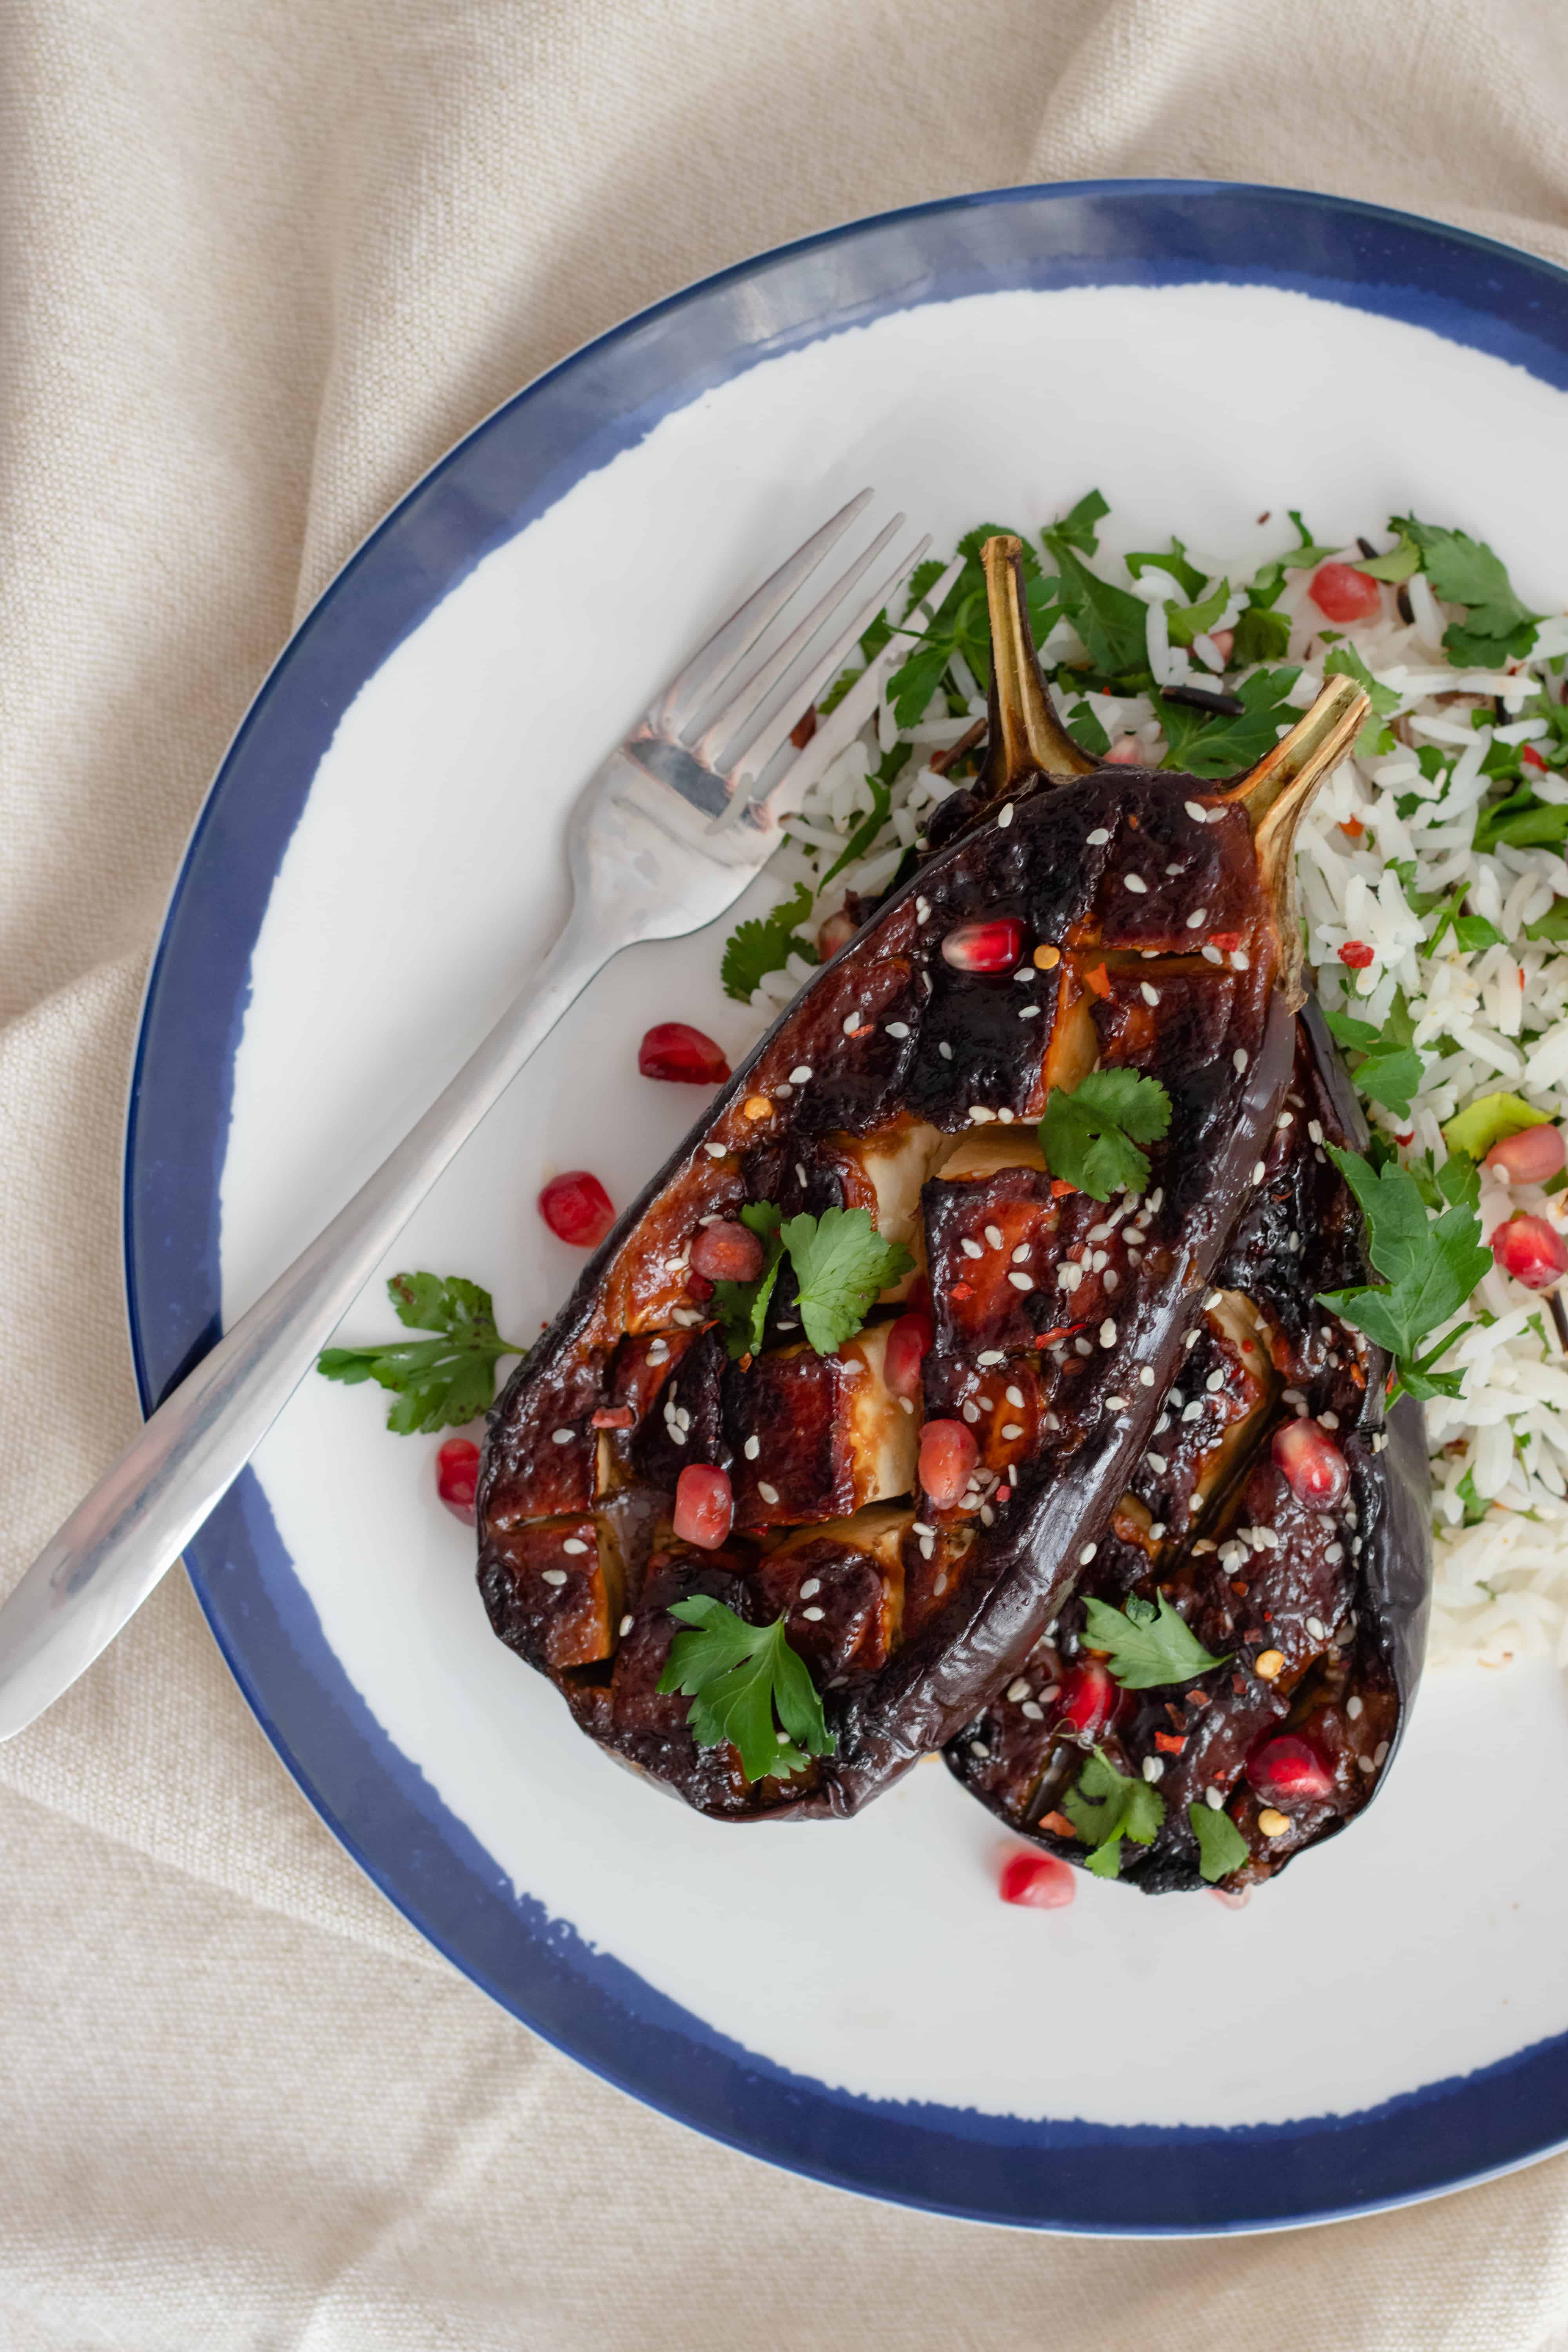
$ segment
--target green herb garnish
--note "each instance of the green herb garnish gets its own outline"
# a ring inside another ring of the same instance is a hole
[[[1094,1597],[1086,1601],[1085,1645],[1106,1654],[1110,1671],[1121,1688],[1148,1689],[1187,1680],[1226,1662],[1206,1650],[1163,1592],[1152,1603],[1134,1594],[1122,1610]]]
[[[1390,525],[1418,549],[1424,569],[1438,599],[1465,608],[1465,619],[1446,628],[1443,644],[1456,666],[1494,667],[1510,657],[1523,658],[1531,652],[1540,615],[1530,611],[1514,593],[1506,568],[1487,543],[1476,541],[1462,531],[1428,525],[1410,517],[1394,519]]]
[[[1301,714],[1287,698],[1300,673],[1298,667],[1257,670],[1234,688],[1245,707],[1242,714],[1215,714],[1167,700],[1156,688],[1150,690],[1168,746],[1162,766],[1207,779],[1227,778],[1259,761],[1279,740],[1282,728],[1295,723]]]
[[[1039,1128],[1041,1148],[1050,1172],[1101,1202],[1116,1191],[1141,1192],[1147,1184],[1151,1163],[1140,1145],[1162,1139],[1169,1129],[1171,1099],[1160,1082],[1124,1067],[1089,1072],[1075,1089],[1051,1088]]]
[[[765,975],[784,967],[793,952],[815,966],[820,960],[815,946],[795,931],[795,926],[810,915],[814,895],[806,884],[801,882],[790,898],[765,918],[749,919],[737,926],[726,942],[720,973],[726,995],[746,1003]]]
[[[877,1231],[866,1208],[830,1208],[817,1217],[804,1213],[785,1222],[779,1230],[798,1286],[798,1311],[808,1342],[820,1355],[830,1355],[860,1329],[877,1296],[912,1269],[914,1260],[901,1244],[886,1242]]]
[[[1394,736],[1384,723],[1398,707],[1400,697],[1396,691],[1378,682],[1354,648],[1348,644],[1338,644],[1324,662],[1324,678],[1342,674],[1352,677],[1368,697],[1372,712],[1359,734],[1353,754],[1365,758],[1384,755],[1393,749]]]
[[[1238,617],[1234,632],[1231,665],[1237,669],[1279,659],[1288,653],[1291,625],[1289,616],[1259,604],[1249,604]]]
[[[1337,1009],[1323,1007],[1326,1023],[1337,1041],[1364,1057],[1353,1066],[1356,1087],[1370,1100],[1383,1105],[1399,1118],[1409,1117],[1413,1094],[1419,1090],[1424,1076],[1424,1059],[1412,1045],[1413,1026],[1402,999],[1398,998],[1384,1030]]]
[[[427,1339],[360,1348],[329,1348],[319,1356],[317,1369],[324,1377],[351,1386],[371,1380],[395,1395],[386,1424],[395,1433],[432,1433],[448,1425],[462,1425],[489,1410],[494,1400],[496,1362],[505,1355],[526,1355],[526,1348],[499,1336],[490,1293],[466,1279],[410,1271],[394,1276],[386,1287],[400,1321],[408,1328],[440,1335]]]
[[[1234,1872],[1247,1859],[1248,1848],[1238,1829],[1225,1810],[1212,1808],[1205,1801],[1194,1801],[1188,1806],[1188,1819],[1198,1845],[1200,1875],[1211,1885]]]
[[[699,1595],[671,1604],[670,1613],[689,1629],[676,1635],[657,1687],[661,1694],[682,1693],[691,1700],[687,1721],[699,1747],[710,1748],[730,1740],[736,1748],[747,1780],[789,1776],[807,1769],[809,1758],[831,1755],[837,1744],[826,1727],[820,1697],[803,1660],[787,1642],[784,1617],[763,1627],[748,1623],[715,1597]]]
[[[1061,1806],[1079,1837],[1093,1848],[1085,1864],[1093,1874],[1109,1878],[1119,1876],[1121,1843],[1123,1836],[1145,1847],[1152,1843],[1164,1819],[1164,1803],[1152,1785],[1142,1780],[1121,1775],[1098,1748],[1087,1759],[1074,1787],[1066,1792]]]
[[[1319,1295],[1321,1301],[1388,1351],[1396,1365],[1395,1396],[1401,1387],[1419,1399],[1459,1394],[1463,1375],[1433,1368],[1462,1333],[1451,1332],[1423,1357],[1414,1353],[1418,1341],[1460,1310],[1493,1261],[1481,1241],[1479,1217],[1470,1204],[1458,1201],[1430,1220],[1419,1187],[1408,1171],[1392,1163],[1374,1170],[1360,1154],[1326,1147],[1357,1198],[1367,1220],[1369,1256],[1386,1282]]]
[[[766,1201],[745,1205],[740,1212],[740,1221],[763,1242],[764,1262],[761,1274],[750,1282],[721,1281],[714,1285],[712,1305],[732,1361],[761,1351],[768,1306],[773,1291],[784,1245],[779,1232],[783,1214],[774,1203]]]

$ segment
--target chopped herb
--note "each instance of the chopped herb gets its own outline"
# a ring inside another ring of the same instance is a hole
[[[1321,1301],[1386,1349],[1395,1361],[1396,1385],[1420,1399],[1459,1394],[1462,1376],[1456,1371],[1437,1372],[1432,1367],[1461,1334],[1451,1332],[1424,1357],[1414,1354],[1417,1342],[1458,1312],[1493,1261],[1481,1241],[1479,1217],[1471,1205],[1458,1201],[1430,1220],[1418,1185],[1408,1171],[1393,1163],[1375,1170],[1360,1154],[1326,1147],[1359,1201],[1367,1220],[1369,1256],[1386,1281],[1320,1295]]]
[[[1247,768],[1274,748],[1283,724],[1293,724],[1301,715],[1287,699],[1300,674],[1299,667],[1258,670],[1238,684],[1237,693],[1244,707],[1243,715],[1229,717],[1212,716],[1175,703],[1154,688],[1151,694],[1169,747],[1162,765],[1205,779],[1225,778]]]
[[[1152,1603],[1134,1594],[1121,1610],[1093,1597],[1086,1602],[1085,1642],[1089,1648],[1106,1654],[1110,1673],[1124,1689],[1147,1689],[1184,1681],[1226,1662],[1205,1650],[1164,1592]]]
[[[906,631],[911,640],[910,655],[888,680],[887,695],[897,725],[903,730],[920,723],[932,697],[942,688],[954,655],[960,655],[983,689],[989,683],[990,645],[987,601],[981,550],[985,539],[1005,532],[1005,527],[988,523],[965,535],[957,544],[963,568],[928,626],[919,631]],[[1041,578],[1039,563],[1026,536],[1016,532],[1023,546],[1023,567],[1030,624],[1037,642],[1044,639],[1055,619],[1054,584]]]
[[[1401,530],[1394,549],[1382,555],[1361,560],[1356,567],[1374,579],[1396,585],[1409,579],[1421,566],[1420,550]]]
[[[1466,1154],[1472,1162],[1480,1161],[1500,1139],[1531,1128],[1549,1123],[1549,1114],[1535,1108],[1516,1094],[1500,1091],[1482,1095],[1444,1124],[1442,1133],[1450,1152]]]
[[[691,1629],[676,1635],[657,1687],[663,1695],[679,1692],[691,1698],[688,1724],[700,1748],[732,1742],[748,1780],[787,1776],[807,1769],[809,1757],[832,1755],[837,1744],[826,1727],[820,1698],[804,1661],[787,1642],[784,1617],[763,1627],[749,1623],[714,1597],[698,1595],[672,1603],[669,1613]]]
[[[799,1286],[799,1314],[808,1342],[821,1355],[830,1355],[858,1331],[878,1295],[912,1269],[914,1261],[901,1244],[888,1243],[878,1234],[867,1209],[834,1207],[815,1217],[805,1213],[787,1220],[779,1230]]]
[[[1188,560],[1184,543],[1173,537],[1168,552],[1131,551],[1123,558],[1132,577],[1141,578],[1147,568],[1162,570],[1174,580],[1190,603],[1200,597],[1207,576]]]
[[[1195,637],[1212,629],[1230,599],[1229,582],[1222,578],[1208,596],[1182,607],[1167,606],[1167,627],[1170,643],[1189,647]]]
[[[1147,608],[1142,599],[1103,579],[1080,560],[1067,525],[1048,527],[1041,537],[1058,571],[1057,588],[1062,609],[1080,636],[1094,669],[1107,678],[1148,675]]]
[[[1438,1165],[1430,1151],[1413,1157],[1405,1165],[1426,1206],[1436,1212],[1456,1203],[1475,1210],[1479,1202],[1479,1175],[1477,1164],[1461,1150]]]
[[[1142,1780],[1121,1775],[1098,1748],[1087,1759],[1075,1786],[1065,1794],[1062,1808],[1079,1837],[1093,1848],[1085,1866],[1096,1874],[1112,1879],[1119,1874],[1121,1841],[1124,1835],[1142,1846],[1151,1844],[1164,1818],[1164,1803],[1152,1786]]]
[[[1158,1081],[1124,1067],[1089,1072],[1074,1090],[1052,1087],[1039,1128],[1041,1148],[1050,1172],[1097,1200],[1105,1202],[1114,1191],[1142,1192],[1147,1184],[1150,1162],[1140,1145],[1163,1138],[1170,1125],[1170,1096]]]
[[[1400,1118],[1409,1117],[1412,1097],[1421,1086],[1425,1069],[1422,1055],[1412,1046],[1413,1024],[1401,997],[1396,997],[1387,1025],[1383,1030],[1334,1008],[1324,1008],[1324,1018],[1334,1037],[1342,1045],[1364,1056],[1352,1069],[1356,1086],[1367,1099],[1381,1104]]]
[[[1259,604],[1249,604],[1239,616],[1233,634],[1232,665],[1238,669],[1278,659],[1288,653],[1291,625],[1289,616]]]
[[[849,835],[844,848],[822,878],[822,890],[847,866],[870,848],[887,818],[890,803],[890,786],[910,756],[908,745],[897,742],[881,761],[877,772],[867,779],[872,797],[872,807]]]
[[[1364,758],[1384,755],[1394,748],[1393,732],[1383,723],[1397,708],[1401,697],[1395,690],[1378,682],[1352,646],[1341,643],[1326,659],[1323,673],[1325,680],[1339,674],[1352,677],[1368,696],[1372,713],[1361,730],[1354,747],[1354,755]]]
[[[1300,545],[1285,556],[1270,560],[1255,573],[1249,592],[1254,606],[1271,607],[1283,591],[1287,572],[1302,569],[1314,569],[1321,562],[1334,556],[1339,551],[1313,543],[1299,510],[1290,509],[1289,518],[1297,529]]]
[[[1110,748],[1110,736],[1087,700],[1079,700],[1065,713],[1064,722],[1074,738],[1083,748],[1096,757],[1103,757]]]
[[[740,1221],[763,1242],[764,1262],[761,1274],[750,1282],[719,1281],[714,1286],[712,1306],[732,1361],[762,1350],[767,1312],[775,1284],[784,1245],[779,1231],[782,1214],[775,1203],[767,1201],[748,1204],[740,1211]]]
[[[1464,1513],[1463,1524],[1467,1527],[1477,1525],[1489,1514],[1489,1503],[1478,1496],[1474,1483],[1473,1469],[1468,1467],[1454,1490],[1463,1504]]]
[[[1469,886],[1461,882],[1442,904],[1436,926],[1418,951],[1425,958],[1429,958],[1436,950],[1447,932],[1452,929],[1456,943],[1463,953],[1476,952],[1488,947],[1503,943],[1503,935],[1489,919],[1479,916],[1466,916],[1459,912]]]
[[[1188,1820],[1198,1845],[1200,1875],[1211,1885],[1234,1872],[1247,1859],[1248,1848],[1240,1832],[1225,1810],[1212,1808],[1205,1801],[1194,1801],[1188,1806]]]
[[[1476,541],[1464,532],[1425,524],[1410,517],[1394,519],[1390,525],[1418,548],[1425,571],[1438,599],[1465,608],[1465,619],[1446,628],[1443,645],[1457,666],[1495,667],[1509,657],[1524,658],[1531,651],[1540,616],[1527,609],[1514,593],[1505,567],[1487,543]]]
[[[1092,489],[1078,501],[1066,517],[1050,528],[1056,537],[1069,546],[1090,557],[1098,552],[1097,525],[1110,513],[1109,504],[1098,489]]]
[[[1482,809],[1475,828],[1472,845],[1478,853],[1489,852],[1500,844],[1515,847],[1556,846],[1568,838],[1568,804],[1542,803],[1527,785]]]
[[[1568,898],[1557,898],[1545,914],[1525,927],[1525,937],[1531,941],[1561,942],[1568,939]]]
[[[440,1335],[427,1339],[362,1348],[329,1348],[318,1357],[317,1370],[326,1378],[352,1386],[370,1379],[396,1396],[386,1424],[395,1433],[432,1433],[447,1426],[460,1426],[489,1410],[495,1398],[495,1363],[505,1355],[527,1355],[526,1348],[499,1336],[489,1292],[461,1277],[438,1277],[425,1271],[393,1276],[386,1287],[400,1321],[406,1327]]]
[[[789,898],[765,918],[746,919],[737,926],[726,942],[720,974],[726,994],[745,1003],[766,975],[785,967],[791,954],[797,954],[815,966],[820,960],[816,948],[793,928],[810,914],[814,894],[803,881]]]

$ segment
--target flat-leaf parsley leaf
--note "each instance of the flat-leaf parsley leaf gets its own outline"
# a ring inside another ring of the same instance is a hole
[[[1495,667],[1510,656],[1523,658],[1531,649],[1540,615],[1530,611],[1516,595],[1504,565],[1487,543],[1476,541],[1462,531],[1426,524],[1410,517],[1394,519],[1391,526],[1418,548],[1426,573],[1438,599],[1466,608],[1464,620],[1447,626],[1443,644],[1456,666]]]
[[[1164,1802],[1148,1782],[1121,1774],[1099,1748],[1088,1758],[1075,1786],[1063,1796],[1062,1808],[1080,1839],[1092,1847],[1085,1866],[1096,1874],[1111,1879],[1119,1875],[1121,1842],[1124,1835],[1142,1846],[1151,1844],[1164,1819]]]
[[[499,1335],[489,1292],[461,1277],[438,1277],[426,1272],[405,1272],[392,1276],[386,1287],[400,1321],[408,1328],[440,1335],[427,1339],[360,1348],[329,1348],[319,1356],[317,1369],[325,1378],[351,1385],[372,1380],[395,1395],[386,1425],[395,1433],[428,1433],[469,1422],[489,1409],[494,1400],[496,1362],[501,1356],[527,1354],[527,1349]]]
[[[1051,1088],[1039,1130],[1042,1150],[1050,1172],[1099,1201],[1108,1200],[1113,1191],[1142,1192],[1147,1183],[1150,1162],[1141,1145],[1164,1137],[1170,1125],[1170,1096],[1159,1082],[1125,1067],[1089,1072],[1074,1090]]]
[[[887,1242],[877,1232],[867,1209],[829,1208],[817,1217],[804,1213],[786,1221],[780,1229],[799,1288],[799,1314],[808,1342],[821,1355],[830,1355],[860,1328],[878,1294],[912,1269],[914,1261],[902,1245]]]
[[[688,1724],[699,1747],[714,1747],[727,1740],[735,1746],[748,1780],[789,1776],[807,1769],[809,1757],[832,1755],[837,1744],[826,1727],[820,1698],[804,1661],[787,1642],[784,1617],[763,1627],[749,1623],[712,1596],[698,1595],[671,1604],[670,1613],[689,1629],[676,1635],[658,1685],[660,1694],[682,1693],[690,1698]]]
[[[1247,1859],[1248,1850],[1245,1839],[1227,1813],[1203,1801],[1194,1801],[1188,1806],[1188,1820],[1198,1845],[1200,1875],[1211,1885],[1235,1871]]]
[[[1449,1334],[1424,1357],[1414,1354],[1418,1341],[1458,1312],[1493,1261],[1481,1241],[1479,1216],[1468,1201],[1457,1202],[1431,1220],[1415,1178],[1392,1161],[1374,1171],[1364,1158],[1330,1144],[1328,1150],[1360,1202],[1367,1220],[1369,1255],[1385,1282],[1320,1295],[1321,1301],[1394,1357],[1399,1385],[1419,1399],[1459,1393],[1461,1374],[1432,1369],[1460,1333]]]
[[[720,975],[727,995],[746,1003],[765,975],[784,968],[793,952],[811,965],[820,961],[816,948],[794,929],[809,915],[814,899],[810,888],[803,882],[790,898],[765,918],[746,919],[736,927],[725,944]]]

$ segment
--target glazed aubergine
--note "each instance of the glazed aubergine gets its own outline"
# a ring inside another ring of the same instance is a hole
[[[1008,1826],[1068,1860],[1106,1869],[1094,1832],[1125,1822],[1126,1807],[1101,1810],[1113,1774],[1153,1788],[1136,1832],[1122,1835],[1109,1869],[1154,1894],[1217,1883],[1236,1892],[1273,1874],[1295,1853],[1343,1826],[1375,1793],[1399,1738],[1421,1668],[1430,1574],[1428,1471],[1420,1408],[1406,1396],[1384,1417],[1389,1360],[1316,1297],[1367,1279],[1362,1215],[1325,1147],[1364,1148],[1365,1125],[1315,1003],[1299,1019],[1296,1066],[1257,1186],[1235,1227],[1134,1474],[1084,1580],[1004,1693],[946,1752],[951,1770]],[[1089,1751],[1098,1751],[1088,1809],[1077,1801]]]
[[[994,654],[987,757],[978,783],[943,806],[947,836],[794,1002],[608,1239],[490,1415],[478,1497],[480,1589],[497,1634],[555,1683],[580,1726],[602,1745],[712,1816],[742,1819],[848,1815],[983,1716],[1037,1654],[1133,1490],[1242,1213],[1258,1193],[1294,1072],[1300,948],[1290,901],[1290,835],[1314,785],[1354,741],[1365,698],[1341,678],[1252,772],[1226,787],[1090,761],[1057,722],[1028,641],[1015,541],[986,547]],[[669,1679],[676,1606],[719,1602],[744,1627],[778,1622],[821,1699],[827,1750],[753,1778]],[[1157,1080],[1169,1107],[1140,1189],[1096,1198],[1047,1168],[1037,1130],[1048,1102],[1103,1071]],[[858,1326],[819,1352],[809,1341],[816,1292],[795,1245],[749,1293],[750,1334],[719,1308],[759,1266],[767,1233],[824,1234],[854,1215],[897,1253]]]

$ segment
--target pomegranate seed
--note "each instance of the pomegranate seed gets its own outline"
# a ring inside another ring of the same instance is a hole
[[[1147,759],[1144,747],[1140,738],[1132,734],[1123,734],[1113,742],[1104,756],[1108,764],[1147,765]]]
[[[805,711],[791,730],[789,740],[796,749],[804,749],[816,733],[818,721],[817,707],[814,704],[808,706]]]
[[[704,1303],[713,1296],[714,1283],[700,1274],[689,1272],[686,1286],[688,1296],[700,1303]]]
[[[1343,623],[1373,617],[1382,612],[1382,595],[1379,583],[1366,573],[1342,562],[1331,562],[1321,566],[1312,578],[1309,591],[1312,600],[1330,621]]]
[[[920,1394],[921,1386],[921,1361],[934,1341],[934,1327],[930,1314],[917,1309],[900,1316],[889,1330],[886,1345],[883,1377],[887,1388],[897,1396],[913,1398]]]
[[[1064,1907],[1075,1899],[1077,1876],[1070,1865],[1058,1857],[1038,1853],[1012,1854],[1003,1866],[998,1885],[1002,1901],[1025,1907],[1052,1908]]]
[[[1505,1273],[1532,1290],[1543,1289],[1557,1282],[1568,1269],[1568,1247],[1556,1229],[1544,1218],[1517,1213],[1492,1232],[1491,1245],[1496,1263]]]
[[[943,960],[953,969],[974,973],[990,973],[1014,970],[1022,957],[1024,927],[1020,918],[1006,917],[961,925],[947,933],[941,943]]]
[[[761,1274],[764,1260],[764,1248],[759,1237],[740,1223],[722,1221],[699,1228],[690,1244],[689,1265],[694,1274],[711,1282],[722,1280],[742,1282],[752,1281]]]
[[[1369,944],[1359,940],[1348,940],[1337,950],[1338,958],[1343,965],[1355,970],[1367,969],[1374,960],[1374,950]]]
[[[936,1508],[947,1508],[959,1501],[978,1462],[978,1445],[969,1428],[961,1421],[939,1419],[927,1422],[922,1430],[919,1452],[919,1475],[921,1486]]]
[[[458,1518],[471,1524],[474,1518],[480,1450],[472,1440],[455,1438],[443,1443],[437,1453],[437,1483],[439,1500]]]
[[[590,1427],[595,1430],[625,1429],[634,1426],[636,1415],[630,1406],[599,1408],[590,1417]]]
[[[1120,1696],[1117,1685],[1106,1665],[1092,1660],[1078,1664],[1068,1670],[1062,1682],[1055,1718],[1057,1727],[1072,1731],[1082,1739],[1094,1741],[1110,1724],[1116,1711]]]
[[[645,1033],[638,1052],[639,1074],[657,1080],[712,1086],[729,1080],[731,1068],[720,1046],[706,1034],[685,1023],[670,1022],[655,1024]]]
[[[1209,935],[1210,943],[1223,953],[1231,953],[1241,945],[1241,933],[1234,931],[1214,932]]]
[[[1532,744],[1525,744],[1521,750],[1521,764],[1529,766],[1540,773],[1547,772],[1548,763]]]
[[[1273,1462],[1285,1477],[1296,1499],[1311,1510],[1329,1510],[1341,1501],[1349,1485],[1349,1465],[1343,1454],[1317,1421],[1305,1417],[1285,1423],[1275,1432],[1271,1449]]]
[[[842,908],[823,921],[816,933],[816,944],[819,956],[826,962],[840,950],[855,934],[857,927],[847,910]]]
[[[571,1171],[554,1178],[542,1189],[537,1200],[540,1212],[550,1230],[562,1241],[582,1248],[594,1248],[605,1239],[615,1221],[615,1212],[607,1192],[595,1176],[585,1171]]]
[[[724,1543],[731,1530],[733,1507],[731,1482],[725,1471],[709,1465],[689,1465],[680,1472],[676,1489],[672,1522],[676,1537],[700,1549],[715,1549]]]
[[[1214,630],[1210,634],[1210,641],[1219,654],[1223,662],[1228,665],[1234,649],[1234,631],[1229,628]]]
[[[1500,1139],[1487,1154],[1484,1164],[1491,1172],[1510,1183],[1542,1183],[1561,1171],[1568,1158],[1568,1149],[1560,1129],[1548,1124],[1531,1128]]]
[[[1254,1790],[1270,1804],[1321,1802],[1333,1793],[1334,1784],[1331,1771],[1318,1752],[1302,1738],[1287,1734],[1270,1738],[1250,1754],[1246,1768],[1247,1778]]]

